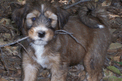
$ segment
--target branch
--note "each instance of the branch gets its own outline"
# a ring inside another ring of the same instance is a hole
[[[74,39],[77,43],[81,45],[85,50],[86,52],[86,50],[85,46],[78,41],[77,38],[76,39],[73,35],[73,33],[70,33],[64,30],[57,30],[56,29],[55,34],[65,34],[63,35],[67,34]],[[22,38],[14,42],[3,45],[0,45],[0,48],[3,47],[12,45],[16,43],[20,44],[25,50],[28,54],[27,50],[19,43],[19,42],[28,38],[30,38],[28,36],[23,38]]]
[[[24,37],[14,42],[3,45],[0,45],[0,48],[3,47],[12,45],[19,42],[28,38],[28,36],[26,37]]]
[[[81,0],[77,2],[67,6],[64,6],[64,9],[67,9],[72,7],[82,2],[91,1],[89,0]]]
[[[9,73],[9,69],[7,64],[6,63],[3,53],[2,49],[0,47],[1,57],[1,61],[3,65],[5,70]]]
[[[29,56],[29,54],[27,50],[21,43],[17,42],[17,44],[19,44],[25,51]]]
[[[86,50],[84,51],[87,51],[84,45],[77,40],[77,38],[76,38],[71,34],[73,33],[70,33],[64,30],[56,30],[55,33],[56,34],[67,34],[72,38]],[[62,33],[62,32],[63,32],[64,33]]]
[[[64,30],[57,30],[56,29],[55,34],[71,34],[73,33],[70,33]],[[62,33],[62,32],[63,32],[64,33]]]
[[[122,17],[122,16],[117,15],[109,14],[110,18],[121,17]]]
[[[30,58],[34,59],[34,58],[30,56],[29,52],[27,50],[21,43],[17,42],[17,44],[18,44],[24,49],[26,53]]]

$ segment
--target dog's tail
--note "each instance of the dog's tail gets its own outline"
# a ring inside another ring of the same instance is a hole
[[[108,22],[107,24],[108,20],[108,18],[109,18],[107,13],[105,9],[105,8],[102,7],[100,3],[95,2],[91,1],[87,2],[86,2],[82,5],[81,6],[79,11],[78,14],[82,23],[83,23],[89,27],[92,28],[104,28],[106,24],[108,27]]]

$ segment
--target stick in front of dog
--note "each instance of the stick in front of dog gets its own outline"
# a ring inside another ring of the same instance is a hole
[[[100,11],[98,8],[94,13],[94,15],[97,14],[96,18],[91,20],[92,22],[95,21],[92,25],[90,21],[86,22],[85,21],[91,18],[89,17],[83,13],[81,9],[78,16],[70,16],[68,12],[67,11],[62,9],[56,5],[51,3],[42,1],[40,0],[41,1],[28,2],[24,5],[20,5],[18,8],[13,11],[13,19],[20,28],[23,35],[25,36],[29,36],[29,38],[24,42],[24,46],[28,52],[28,54],[27,54],[24,49],[22,52],[23,56],[22,62],[23,72],[23,81],[36,81],[38,71],[40,67],[50,69],[52,75],[51,76],[51,81],[66,81],[68,66],[77,64],[83,60],[85,68],[88,73],[89,78],[88,76],[87,79],[89,81],[100,81],[102,78],[102,67],[103,67],[107,49],[110,43],[111,37],[110,30],[109,32],[110,27],[108,27],[109,25],[105,23],[106,14],[105,14],[104,10]],[[60,34],[56,34],[55,31],[59,30],[62,29],[65,31],[72,33],[75,38],[76,39],[77,39],[79,43],[67,34],[64,35]],[[91,5],[91,7],[95,6],[90,4],[92,3],[88,3],[82,8],[87,10],[87,6]],[[95,25],[96,23],[98,27],[98,29],[94,29]],[[102,17],[104,16],[105,18]]]

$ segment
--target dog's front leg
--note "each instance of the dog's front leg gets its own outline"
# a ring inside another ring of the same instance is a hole
[[[66,66],[62,67],[61,65],[61,67],[58,65],[53,65],[53,66],[51,70],[52,75],[51,80],[52,81],[66,81],[67,73],[68,70]]]
[[[23,79],[24,77],[23,81],[36,81],[38,69],[39,66],[34,62],[32,61],[34,60],[30,58],[26,55],[24,55],[23,60],[23,68],[24,74]]]

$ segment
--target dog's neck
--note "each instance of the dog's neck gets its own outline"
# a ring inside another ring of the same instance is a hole
[[[47,59],[44,57],[43,56],[44,52],[45,54],[45,47],[44,46],[46,45],[39,45],[32,43],[30,44],[33,49],[34,49],[35,53],[34,53],[36,57],[33,58],[36,62],[40,64],[43,68],[47,68],[47,65],[45,63]]]

